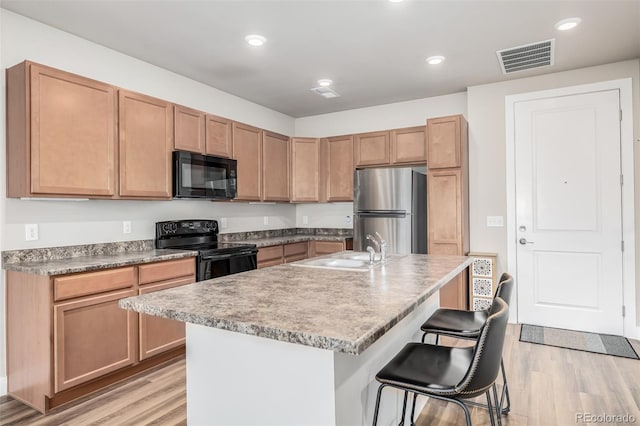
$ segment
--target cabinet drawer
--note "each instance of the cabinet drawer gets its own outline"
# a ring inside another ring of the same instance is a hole
[[[344,250],[344,242],[338,241],[314,241],[314,252],[317,256],[321,255],[334,253],[339,252]]]
[[[54,301],[64,300],[82,296],[100,293],[130,287],[135,284],[135,267],[126,267],[89,273],[84,273],[56,278],[54,278]]]
[[[258,262],[257,267],[259,269],[265,268],[268,267],[275,266],[283,264],[283,259],[281,258],[276,258],[278,259],[267,260],[269,261]]]
[[[284,262],[284,263],[288,263],[295,262],[301,260],[307,259],[308,258],[307,253],[303,253],[305,254],[300,254],[291,256],[289,257],[285,257]]]
[[[287,257],[304,254],[306,256],[308,249],[308,242],[304,242],[294,243],[284,245],[284,256]]]
[[[169,280],[175,278],[187,276],[195,274],[195,258],[185,258],[187,259],[173,260],[142,265],[138,266],[139,280],[140,285],[149,283]]]
[[[279,259],[283,257],[283,245],[276,245],[274,246],[269,246],[260,248],[257,255],[257,259],[258,263],[264,262],[272,260]]]

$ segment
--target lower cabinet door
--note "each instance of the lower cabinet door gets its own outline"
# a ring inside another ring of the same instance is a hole
[[[310,257],[314,257],[338,252],[345,250],[345,246],[344,242],[340,241],[312,241],[311,244]]]
[[[185,323],[178,321],[143,314],[139,314],[139,334],[140,352],[139,356],[141,361],[168,350],[185,344]],[[195,276],[189,276],[157,284],[142,285],[139,291],[141,295],[195,282]]]
[[[137,359],[136,347],[137,321],[137,313],[119,308],[118,303],[119,299],[137,295],[135,290],[126,290],[88,297],[54,305],[54,387],[56,393],[80,384],[135,363]]]

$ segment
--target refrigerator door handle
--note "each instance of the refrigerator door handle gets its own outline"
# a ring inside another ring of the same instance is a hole
[[[365,217],[396,218],[403,218],[407,217],[407,212],[403,210],[402,211],[396,210],[378,210],[374,211],[359,211],[355,214],[360,217]]]

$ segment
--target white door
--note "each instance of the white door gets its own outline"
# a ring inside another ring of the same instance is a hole
[[[520,102],[515,105],[516,204],[517,270],[519,323],[621,335],[623,331],[622,235],[619,94],[618,90],[605,91]]]

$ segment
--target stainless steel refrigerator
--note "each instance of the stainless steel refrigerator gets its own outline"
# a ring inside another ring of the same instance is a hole
[[[404,254],[413,253],[427,253],[426,167],[408,167],[404,168],[371,168],[354,171],[354,251],[365,251],[367,246],[372,244],[366,239],[367,234],[374,235],[377,231],[388,244],[387,252]]]

